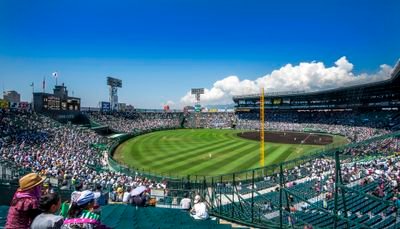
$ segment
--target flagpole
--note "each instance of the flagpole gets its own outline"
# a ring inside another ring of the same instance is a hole
[[[56,86],[58,86],[58,72],[56,71],[57,72],[53,72],[52,75],[55,79],[56,81]]]
[[[34,82],[31,83],[32,91],[32,105],[31,106],[33,112],[34,109]]]
[[[43,83],[42,87],[43,91],[44,94],[45,92],[45,87],[46,85],[45,80],[45,76],[44,76],[43,80],[42,84]]]

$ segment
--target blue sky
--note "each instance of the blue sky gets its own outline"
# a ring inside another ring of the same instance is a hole
[[[299,67],[301,63],[323,63],[326,68],[338,66],[334,63],[344,56],[353,67],[346,73],[358,77],[363,73],[374,76],[381,70],[381,63],[393,66],[400,56],[400,21],[397,16],[400,2],[395,0],[373,1],[217,1],[115,1],[12,1],[0,0],[0,85],[6,90],[16,90],[22,94],[22,98],[29,101],[31,97],[29,83],[34,82],[37,91],[41,90],[42,77],[47,77],[47,92],[55,85],[50,73],[59,71],[59,82],[65,82],[70,92],[74,91],[74,95],[81,97],[84,106],[96,106],[99,101],[108,100],[107,76],[114,76],[123,80],[123,88],[119,90],[119,100],[143,108],[160,108],[162,104],[172,100],[174,107],[180,107],[187,92],[194,87],[206,87],[210,93],[205,102],[215,103],[226,102],[236,89],[215,86],[217,81],[223,81],[229,76],[237,76],[241,84],[245,79],[255,81],[265,76],[273,78],[272,70],[281,70],[279,77],[285,79],[284,66],[288,64]],[[324,89],[324,83],[321,87],[302,85],[307,89]],[[334,74],[341,74],[336,70],[332,73],[335,79],[342,79]],[[247,92],[242,88],[241,93]]]

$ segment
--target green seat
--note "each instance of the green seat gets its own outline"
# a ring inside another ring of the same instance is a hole
[[[3,228],[5,225],[8,213],[9,206],[3,206],[5,205],[1,206],[0,207],[0,228]]]
[[[130,205],[114,204],[112,205],[107,205],[102,207],[102,212],[101,217],[102,223],[112,228],[116,228],[120,229],[127,228],[161,228],[165,229],[169,228],[173,229],[178,228],[188,229],[203,228],[215,228],[228,229],[232,226],[228,224],[219,224],[218,221],[210,220],[195,220],[190,216],[188,212],[180,209],[159,208],[153,207],[137,208]]]

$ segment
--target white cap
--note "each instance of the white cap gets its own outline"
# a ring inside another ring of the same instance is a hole
[[[199,202],[201,199],[202,198],[198,195],[196,195],[194,201],[195,204]]]

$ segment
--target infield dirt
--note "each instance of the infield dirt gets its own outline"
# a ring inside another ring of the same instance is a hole
[[[297,144],[318,145],[327,145],[333,143],[333,136],[329,135],[313,133],[291,132],[272,132],[266,131],[264,137],[264,141],[267,142],[279,143],[288,144]],[[238,133],[238,136],[242,138],[258,141],[260,140],[260,132],[244,132],[242,133]]]

